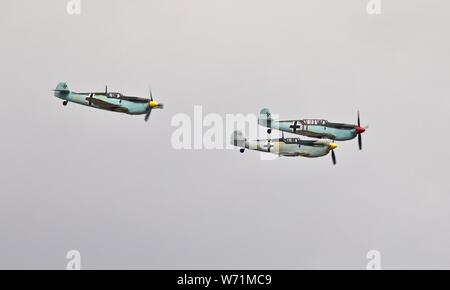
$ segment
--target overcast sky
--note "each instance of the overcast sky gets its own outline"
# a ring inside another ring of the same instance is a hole
[[[450,268],[450,186],[448,181],[450,105],[450,1],[382,0],[381,15],[367,15],[365,0],[335,1],[291,0],[161,0],[143,1],[82,0],[81,15],[68,15],[65,0],[34,1],[2,0],[0,12],[0,87],[2,94],[0,109],[0,268],[65,269],[66,253],[73,248],[81,252],[82,268],[97,269],[134,268],[157,269],[203,268],[274,269],[364,269],[367,263],[366,252],[373,249],[380,251],[383,268]],[[364,150],[359,152],[356,140],[338,143],[336,151],[338,165],[333,168],[330,155],[319,159],[285,158],[262,162],[258,153],[229,150],[173,150],[170,141],[172,133],[171,119],[177,112],[193,116],[194,105],[203,105],[203,113],[257,113],[266,106],[282,118],[323,118],[337,122],[356,123],[356,111],[360,110],[363,123],[371,126],[363,136]],[[101,91],[107,83],[110,90],[147,97],[149,84],[166,108],[153,112],[149,122],[145,124],[143,116],[130,116],[69,104],[66,108],[51,92],[59,81],[66,81],[74,91]]]

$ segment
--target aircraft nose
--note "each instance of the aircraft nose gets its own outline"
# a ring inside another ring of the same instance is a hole
[[[154,108],[158,106],[158,102],[152,100],[152,101],[149,102],[149,107],[153,109]]]
[[[357,134],[361,134],[365,132],[366,129],[364,127],[356,126],[355,129]]]
[[[336,149],[337,148],[337,144],[335,143],[330,143],[329,145],[329,149],[332,150]]]

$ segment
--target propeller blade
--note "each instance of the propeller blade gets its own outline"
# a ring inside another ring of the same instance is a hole
[[[150,100],[153,101],[152,91],[150,87],[149,88],[150,96]]]
[[[105,94],[107,94],[108,90],[107,84],[105,87]]]
[[[145,116],[145,122],[147,122],[150,116],[152,109],[149,109],[149,110]]]
[[[360,114],[358,109],[357,120],[358,127],[362,126],[360,124]]]
[[[331,150],[331,153],[333,165],[336,165],[336,158],[334,150]]]
[[[358,145],[360,150],[362,150],[362,138],[361,134],[358,134]]]
[[[362,150],[362,139],[361,132],[359,132],[358,137],[358,142],[359,150]],[[360,118],[360,114],[358,109],[357,119],[357,123],[358,127],[361,127]]]

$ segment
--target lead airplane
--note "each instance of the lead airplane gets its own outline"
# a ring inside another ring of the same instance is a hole
[[[247,140],[240,131],[234,131],[231,137],[231,144],[237,147],[240,147],[240,152],[244,153],[246,149],[254,150],[264,152],[275,154],[281,156],[292,157],[296,157],[300,156],[304,157],[313,158],[321,157],[327,155],[331,150],[332,161],[335,166],[336,164],[336,156],[333,150],[337,148],[337,146],[333,141],[328,139],[308,140],[302,140],[299,138],[285,138],[283,133],[281,138],[272,139],[268,138],[269,139]]]
[[[145,114],[145,121],[147,122],[153,109],[163,109],[163,104],[159,103],[153,99],[152,93],[150,89],[150,98],[145,98],[129,96],[126,96],[120,93],[114,92],[108,92],[107,85],[104,92],[97,92],[79,93],[70,91],[66,82],[60,82],[54,91],[55,96],[63,100],[63,105],[65,106],[70,102],[79,104],[99,109],[124,113],[132,115],[140,115]]]
[[[267,132],[270,134],[272,129],[276,129],[282,131],[315,138],[324,138],[339,141],[351,140],[358,136],[358,141],[359,149],[362,150],[362,138],[361,134],[364,133],[368,126],[362,127],[360,123],[360,119],[359,110],[358,112],[356,125],[352,124],[336,123],[321,119],[308,119],[286,120],[274,120],[269,109],[265,108],[260,111],[258,122],[260,125],[268,128]]]

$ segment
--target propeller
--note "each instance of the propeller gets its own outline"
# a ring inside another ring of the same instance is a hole
[[[362,150],[362,138],[361,134],[358,134],[358,145],[360,150]]]
[[[162,108],[164,108],[164,104],[163,103],[155,102],[157,103],[155,107],[152,108],[164,109]],[[152,101],[154,101],[152,94],[151,88],[149,89],[150,93],[150,101],[154,102]]]
[[[145,122],[147,122],[150,116],[152,109],[152,107],[149,107],[149,109],[145,116]],[[150,87],[149,86],[150,101],[152,102],[153,100],[152,92]]]
[[[360,150],[362,150],[362,138],[361,134],[358,134],[358,145]],[[360,126],[360,114],[358,110],[357,123],[359,128]]]
[[[163,109],[164,107],[165,106],[161,103],[156,102],[154,101],[151,88],[149,88],[150,101],[149,102],[149,108],[145,116],[145,121],[147,122],[150,116],[151,112],[154,108]]]
[[[366,128],[362,127],[361,126],[360,118],[360,114],[358,110],[357,119],[357,125],[355,129],[358,136],[358,145],[360,150],[362,150],[362,136],[361,134],[365,131],[367,127]]]
[[[145,117],[145,122],[147,122],[150,116],[152,109],[150,108],[146,114]]]
[[[105,95],[107,95],[108,89],[107,84],[105,87]]]
[[[336,165],[337,161],[336,163],[336,156],[334,151],[337,147],[336,142],[335,144],[333,140],[328,146],[329,146],[329,150],[331,150],[331,154],[333,165]]]

